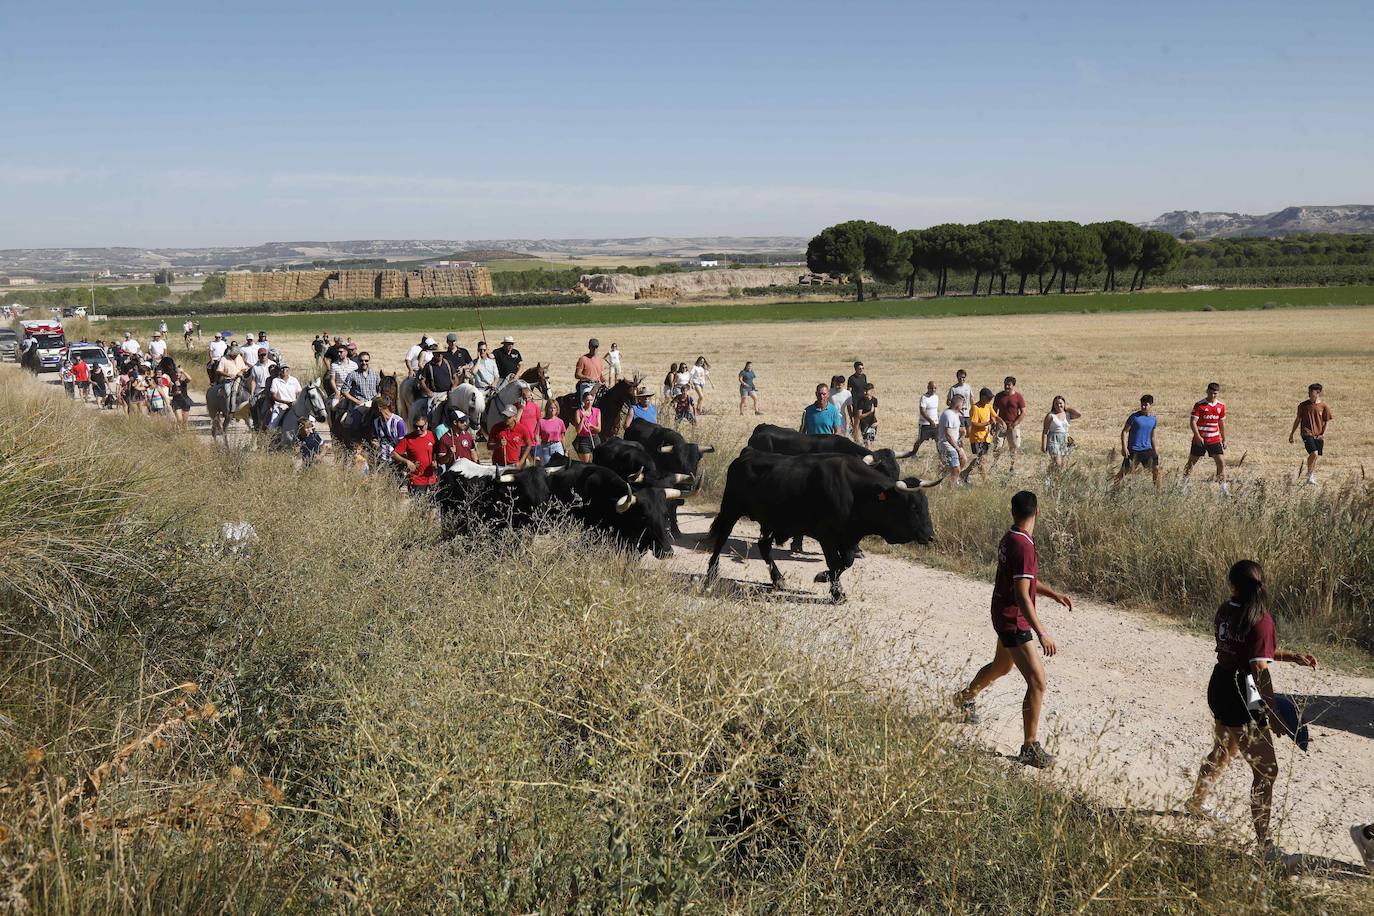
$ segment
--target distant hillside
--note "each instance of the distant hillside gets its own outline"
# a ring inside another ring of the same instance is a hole
[[[770,251],[802,251],[808,240],[800,237],[712,237],[657,237],[577,239],[463,240],[368,240],[271,242],[253,246],[170,249],[123,247],[24,249],[0,250],[0,273],[59,277],[81,275],[105,269],[118,273],[150,271],[169,267],[179,272],[259,267],[319,260],[408,260],[455,257],[463,261],[537,257],[541,255],[594,256],[606,263],[617,257],[693,257],[703,251],[742,253]]]
[[[1258,236],[1281,236],[1316,233],[1346,233],[1363,234],[1374,233],[1374,205],[1289,207],[1266,215],[1253,215],[1225,212],[1191,211],[1172,211],[1139,225],[1143,228],[1161,230],[1177,236],[1190,231],[1195,238]]]

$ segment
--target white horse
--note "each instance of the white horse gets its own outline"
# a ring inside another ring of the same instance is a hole
[[[288,450],[294,448],[298,441],[298,426],[301,419],[310,416],[318,423],[326,422],[328,418],[325,395],[319,382],[315,380],[303,388],[291,405],[284,410],[269,440],[269,449]]]

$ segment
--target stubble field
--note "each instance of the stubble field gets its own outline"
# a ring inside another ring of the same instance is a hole
[[[1004,375],[1016,375],[1029,408],[1022,427],[1029,458],[1018,462],[1015,477],[1033,480],[1043,476],[1044,460],[1038,452],[1040,425],[1054,395],[1062,394],[1084,415],[1071,429],[1078,446],[1074,461],[1083,470],[1104,475],[1120,461],[1115,452],[1120,427],[1144,391],[1154,394],[1160,421],[1158,438],[1166,475],[1177,475],[1187,457],[1189,412],[1209,381],[1220,381],[1228,415],[1230,473],[1235,478],[1294,476],[1303,456],[1301,445],[1286,442],[1295,409],[1310,381],[1322,381],[1336,418],[1328,432],[1325,477],[1359,473],[1374,457],[1374,432],[1361,418],[1359,395],[1374,351],[1374,310],[1351,308],[1194,313],[1146,313],[865,320],[789,323],[723,323],[692,327],[594,326],[514,330],[526,362],[550,362],[556,390],[571,388],[573,364],[590,336],[619,343],[626,371],[643,373],[646,385],[657,393],[668,364],[707,356],[713,375],[697,437],[729,454],[740,447],[757,421],[795,426],[816,385],[863,359],[880,400],[880,445],[909,449],[916,429],[916,402],[929,379],[944,393],[958,368],[967,368],[971,386],[999,389]],[[356,336],[383,369],[396,370],[416,334],[392,332]],[[746,359],[754,361],[763,416],[739,416],[736,375]],[[310,336],[302,334],[273,339],[297,365],[309,364]],[[934,469],[933,452],[926,445],[915,467]],[[487,336],[497,342],[507,330],[492,326]],[[1198,480],[1210,477],[1210,467],[1199,466]],[[441,342],[446,328],[435,325],[432,332]],[[471,348],[475,334],[464,332],[463,343]]]

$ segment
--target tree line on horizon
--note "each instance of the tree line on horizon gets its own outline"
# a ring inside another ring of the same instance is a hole
[[[806,254],[808,268],[817,273],[849,275],[856,287],[858,301],[864,301],[864,275],[885,283],[906,283],[907,296],[915,297],[917,277],[933,277],[937,296],[947,294],[950,273],[973,273],[972,295],[1008,294],[1008,277],[1017,278],[1015,294],[1023,295],[1032,276],[1039,294],[1050,293],[1058,279],[1059,292],[1078,291],[1080,277],[1106,268],[1103,291],[1116,291],[1119,272],[1134,268],[1129,289],[1143,288],[1148,278],[1171,270],[1183,257],[1183,246],[1172,234],[1156,230],[1144,230],[1120,219],[1086,225],[1070,221],[1023,221],[996,219],[973,224],[950,223],[902,231],[872,221],[851,220],[828,227],[811,239]]]

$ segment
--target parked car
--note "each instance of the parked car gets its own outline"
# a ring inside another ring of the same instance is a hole
[[[108,379],[114,379],[118,373],[108,353],[101,347],[95,344],[87,343],[77,343],[69,346],[67,352],[67,361],[73,361],[79,359],[85,362],[93,369],[98,365],[102,367]]]
[[[14,329],[7,327],[0,327],[0,361],[10,361],[17,362],[19,357],[19,335]]]

